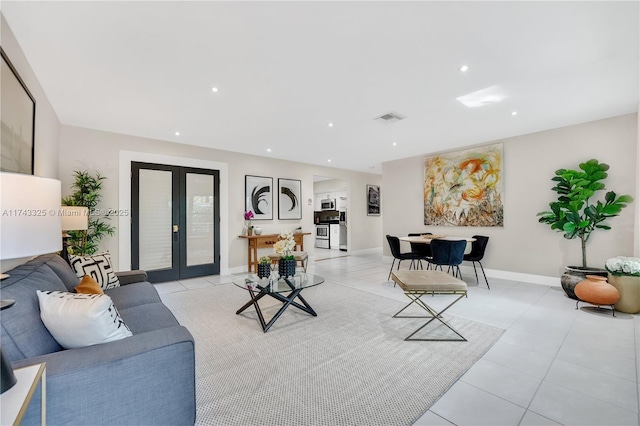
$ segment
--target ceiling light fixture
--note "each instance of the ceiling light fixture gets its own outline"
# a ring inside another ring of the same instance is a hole
[[[268,149],[265,151],[270,152],[272,151],[271,148],[266,148]]]
[[[393,141],[392,146],[397,146],[397,144],[398,143],[394,142]]]
[[[176,136],[180,136],[180,132],[177,132],[176,130],[175,135]]]
[[[333,127],[333,123],[331,122],[329,122],[328,125],[329,127]]]
[[[511,114],[513,116],[515,116],[519,113],[516,111],[512,111]]]
[[[218,92],[218,88],[216,87],[212,87],[212,91],[214,92]]]
[[[326,160],[330,163],[331,161],[331,159]]]
[[[469,70],[469,66],[467,65],[463,65],[459,67],[459,71],[465,73],[463,72],[467,72]]]

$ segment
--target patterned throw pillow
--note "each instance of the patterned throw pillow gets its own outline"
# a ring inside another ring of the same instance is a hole
[[[103,290],[121,286],[112,266],[110,254],[109,252],[85,257],[70,255],[69,258],[71,266],[78,278],[83,278],[84,274],[94,278]]]
[[[110,297],[104,294],[79,294],[57,291],[38,291],[37,295],[40,307],[40,315],[44,324],[51,334],[62,347],[68,349],[82,347],[109,342],[132,336],[131,331],[121,318]]]

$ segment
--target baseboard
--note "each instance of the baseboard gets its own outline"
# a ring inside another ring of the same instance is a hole
[[[487,278],[495,278],[537,284],[557,287],[561,287],[560,277],[554,277],[539,275],[500,270],[490,269],[484,268]],[[474,275],[473,266],[461,265],[460,268],[462,273],[466,275]],[[393,256],[383,256],[384,260],[389,262],[389,266],[393,260]],[[477,266],[480,281],[482,282],[483,278],[479,266]]]
[[[484,268],[487,277],[530,283],[557,287],[561,287],[560,277],[554,277],[530,274],[499,270],[490,269]],[[473,267],[464,265],[460,267],[463,273],[470,274],[474,274]],[[477,271],[481,276],[481,270]],[[476,267],[480,269],[479,266]]]

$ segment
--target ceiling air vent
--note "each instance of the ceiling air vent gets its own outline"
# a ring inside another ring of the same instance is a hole
[[[388,124],[389,123],[393,123],[401,120],[405,118],[407,118],[406,117],[394,112],[390,112],[375,118],[375,120],[379,122]]]

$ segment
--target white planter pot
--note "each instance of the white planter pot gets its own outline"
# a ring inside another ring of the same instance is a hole
[[[632,276],[615,276],[609,273],[608,276],[608,282],[612,285],[617,288],[621,296],[619,302],[614,305],[615,309],[621,312],[633,314],[640,312],[640,277]]]

